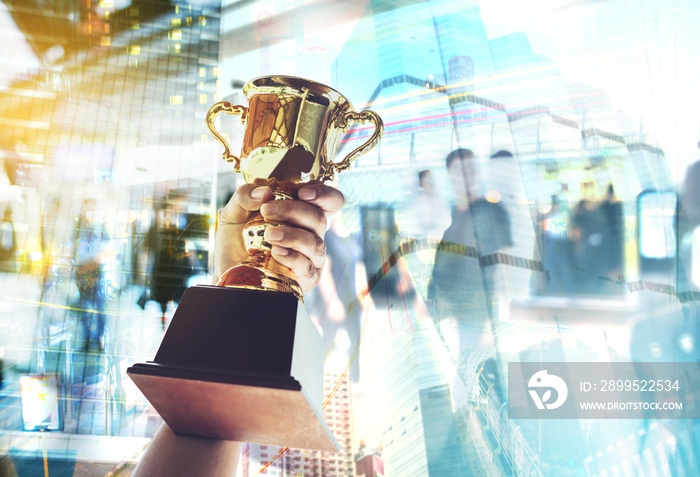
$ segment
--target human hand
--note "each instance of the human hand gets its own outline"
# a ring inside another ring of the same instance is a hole
[[[319,283],[321,269],[325,260],[326,248],[323,239],[327,226],[327,217],[341,208],[345,200],[343,195],[339,190],[315,181],[302,186],[298,192],[299,200],[283,200],[273,201],[273,194],[270,187],[251,184],[242,184],[221,212],[216,237],[214,278],[217,283],[223,272],[236,265],[247,257],[242,232],[245,224],[258,209],[266,220],[285,221],[289,226],[267,228],[264,239],[272,245],[272,256],[277,262],[290,268],[294,273],[299,284],[305,292],[315,287]]]

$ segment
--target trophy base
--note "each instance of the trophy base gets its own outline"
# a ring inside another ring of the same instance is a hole
[[[323,344],[320,335],[300,302],[293,294],[211,286],[196,286],[186,290],[153,362],[136,364],[128,369],[127,373],[172,430],[178,434],[236,441],[336,452],[340,447],[322,418],[323,378]]]

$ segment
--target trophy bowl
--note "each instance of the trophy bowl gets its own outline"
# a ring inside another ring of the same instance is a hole
[[[266,220],[256,212],[244,226],[243,237],[248,257],[239,264],[225,271],[216,286],[194,286],[185,291],[153,361],[132,365],[127,373],[171,428],[178,434],[336,452],[339,446],[322,418],[324,352],[322,338],[303,305],[303,291],[292,271],[273,259],[270,245],[264,239],[265,229],[286,223]],[[248,107],[224,101],[214,104],[207,113],[206,122],[212,134],[224,147],[223,156],[248,183],[270,186],[275,200],[297,200],[297,191],[307,182],[332,180],[336,174],[349,168],[352,161],[376,145],[383,134],[382,119],[373,111],[356,112],[346,97],[329,87],[310,80],[288,76],[268,76],[252,80],[242,88]],[[370,138],[340,161],[335,161],[341,137],[351,123],[371,123],[375,128]],[[215,123],[221,112],[240,116],[244,129],[242,151],[236,157]]]

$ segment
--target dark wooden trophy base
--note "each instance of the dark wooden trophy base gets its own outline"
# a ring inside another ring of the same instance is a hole
[[[153,362],[134,364],[127,373],[172,430],[178,434],[336,452],[340,447],[322,418],[323,387],[323,344],[321,336],[298,299],[290,293],[261,291],[211,286],[195,286],[185,291]]]

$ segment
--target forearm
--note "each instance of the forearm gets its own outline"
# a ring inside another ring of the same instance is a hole
[[[236,471],[241,451],[241,443],[237,442],[182,436],[176,434],[164,423],[157,432],[146,450],[133,474],[134,477],[185,476],[234,476]]]

